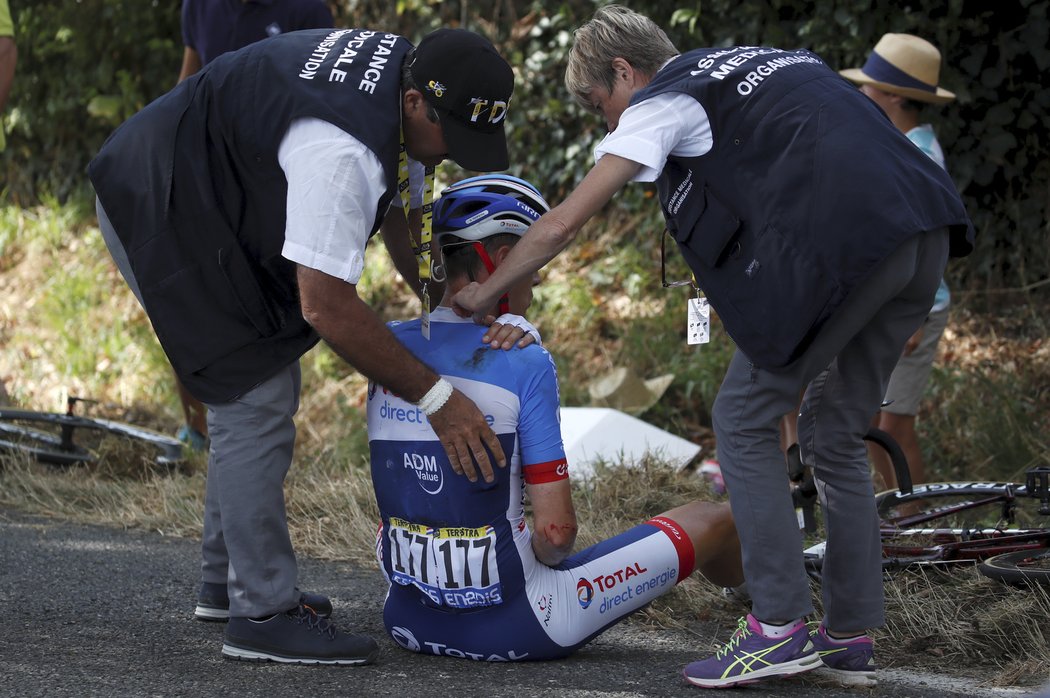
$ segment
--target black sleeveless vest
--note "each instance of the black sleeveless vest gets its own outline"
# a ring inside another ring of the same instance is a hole
[[[692,96],[704,107],[710,119],[714,144],[710,152],[697,158],[670,157],[656,182],[667,226],[726,329],[741,351],[758,367],[784,367],[803,352],[815,334],[857,285],[905,240],[916,234],[948,226],[953,256],[963,256],[972,249],[973,229],[951,178],[898,131],[874,103],[810,52],[754,47],[724,49],[698,49],[678,57],[658,72],[650,84],[634,95],[633,104],[662,93],[679,92]]]
[[[282,34],[222,56],[135,115],[113,133],[88,168],[96,192],[126,250],[148,314],[163,347],[184,385],[203,402],[226,402],[238,396],[298,358],[319,340],[302,316],[297,293],[295,265],[281,256],[285,227],[287,182],[277,159],[279,143],[294,118],[321,118],[354,136],[377,155],[385,171],[385,192],[378,204],[376,220],[368,222],[374,235],[396,190],[400,117],[400,69],[411,43],[399,36],[357,29],[323,29]]]

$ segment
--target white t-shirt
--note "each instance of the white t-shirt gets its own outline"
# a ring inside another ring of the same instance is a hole
[[[364,251],[376,214],[376,206],[385,189],[384,171],[377,156],[357,139],[329,122],[314,118],[300,118],[292,122],[279,147],[278,159],[288,183],[285,241],[281,255],[291,261],[355,284],[360,280],[364,264]],[[412,208],[422,206],[423,166],[409,158]],[[390,206],[401,206],[400,198],[396,195]]]
[[[609,133],[595,148],[594,155],[596,163],[604,154],[613,154],[641,164],[642,168],[630,181],[653,182],[664,168],[668,156],[697,157],[710,151],[713,141],[710,121],[705,110],[696,99],[684,93],[670,92],[660,94],[624,110],[615,131]]]

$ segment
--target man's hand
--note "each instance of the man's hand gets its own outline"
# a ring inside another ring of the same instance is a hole
[[[506,458],[498,439],[489,427],[483,415],[474,404],[458,390],[454,390],[445,405],[427,417],[445,450],[452,468],[457,474],[464,475],[472,482],[477,481],[477,472],[474,465],[475,460],[486,483],[494,481],[493,466],[488,451],[496,458],[496,466],[506,467]]]
[[[420,400],[435,383],[439,377],[407,350],[357,294],[355,286],[316,270],[301,266],[298,270],[300,300],[304,317],[340,357],[367,377],[412,402]],[[471,457],[473,453],[487,482],[493,481],[492,464],[484,446],[489,448],[500,467],[505,467],[506,459],[498,440],[482,414],[472,402],[460,392],[454,390],[445,405],[428,417],[449,458],[453,469],[474,481],[477,476]]]
[[[917,349],[922,339],[924,332],[924,327],[920,326],[918,330],[906,341],[902,352],[902,356],[909,356]]]
[[[464,318],[472,318],[476,324],[486,324],[484,321],[486,317],[491,317],[484,312],[495,305],[495,299],[489,299],[482,284],[475,282],[471,282],[454,295],[452,301],[452,308],[457,315]]]

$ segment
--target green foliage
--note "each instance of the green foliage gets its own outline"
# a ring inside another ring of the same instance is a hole
[[[576,24],[571,13],[564,9],[555,14],[530,16],[515,29],[519,39],[505,43],[500,47],[508,61],[517,68],[514,102],[515,107],[508,112],[508,134],[512,156],[512,171],[535,182],[542,182],[541,190],[553,202],[559,201],[583,178],[592,163],[591,150],[605,133],[605,126],[596,118],[583,112],[574,102],[562,86],[565,62],[571,43],[571,33]]]
[[[32,204],[42,192],[51,192],[62,198],[87,187],[85,166],[114,127],[174,85],[180,64],[181,48],[178,2],[127,2],[121,0],[38,0],[12,3],[19,55],[16,77],[4,121],[8,137],[8,149],[0,155],[0,173],[11,198]]]
[[[0,305],[0,373],[16,399],[28,398],[27,404],[49,408],[60,407],[59,392],[128,404],[137,400],[153,404],[168,402],[174,399],[170,370],[149,323],[109,257],[97,227],[92,226],[91,209],[81,205],[82,198],[63,204],[45,196],[46,204],[28,209],[0,206],[0,253],[4,303]]]
[[[1045,39],[1050,31],[1050,4],[1044,0],[1008,0],[995,4],[950,0],[917,0],[906,5],[886,0],[830,0],[818,3],[801,0],[776,0],[742,5],[731,0],[710,0],[672,14],[672,38],[681,47],[751,43],[812,49],[836,69],[861,66],[880,37],[887,32],[912,33],[932,41],[942,51],[941,85],[957,94],[957,100],[943,107],[926,107],[923,116],[935,125],[952,174],[978,231],[977,248],[971,256],[949,266],[956,285],[977,289],[1027,286],[1050,276],[1050,249],[1045,242],[1050,223],[1050,146],[1044,137],[1050,122],[1050,93],[1045,88],[1045,72],[1050,63],[1050,47]]]
[[[888,0],[771,0],[762,3],[710,0],[684,5],[658,0],[631,4],[660,23],[680,49],[748,43],[811,48],[835,68],[860,66],[883,32],[913,32],[939,45],[944,57],[941,83],[959,95],[956,103],[927,110],[946,152],[950,168],[979,232],[976,253],[949,268],[955,286],[981,290],[1004,287],[1026,287],[1050,277],[1050,248],[1045,243],[1048,227],[1050,160],[1045,134],[1050,121],[1050,92],[1043,88],[1043,76],[1050,65],[1050,0],[1008,0],[994,5],[956,0],[917,0],[905,6]],[[178,2],[125,3],[120,0],[42,0],[13,6],[21,61],[4,123],[10,143],[0,162],[8,195],[31,204],[46,190],[63,198],[86,185],[83,168],[115,125],[175,84],[181,49]],[[438,26],[464,26],[490,36],[517,70],[518,82],[507,124],[513,158],[512,172],[536,181],[551,200],[558,202],[589,169],[591,148],[604,133],[604,125],[574,105],[562,86],[565,58],[572,41],[572,30],[590,17],[598,3],[587,0],[567,0],[555,6],[517,0],[485,0],[469,2],[343,0],[333,3],[337,25],[386,27],[416,40]],[[628,187],[615,206],[628,211],[653,209],[639,187]],[[651,232],[627,233],[626,241],[635,242]]]

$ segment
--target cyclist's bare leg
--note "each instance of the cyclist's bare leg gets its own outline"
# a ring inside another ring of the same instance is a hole
[[[693,543],[695,560],[695,569],[712,582],[722,587],[736,587],[744,582],[739,539],[728,503],[721,503],[697,501],[674,508],[660,515],[676,522],[684,529]]]

